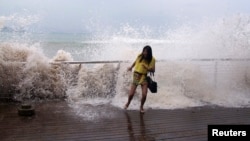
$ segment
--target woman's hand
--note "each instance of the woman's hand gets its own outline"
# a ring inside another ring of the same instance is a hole
[[[128,71],[132,71],[132,69],[135,65],[135,61],[131,66],[132,67],[128,67],[127,70]]]
[[[141,65],[145,68],[143,69],[146,69],[148,72],[150,70],[148,66],[144,64]]]
[[[141,65],[148,71],[153,72],[155,71],[154,68],[155,67],[151,68],[144,64]]]
[[[132,67],[128,67],[127,70],[128,71],[132,71]]]

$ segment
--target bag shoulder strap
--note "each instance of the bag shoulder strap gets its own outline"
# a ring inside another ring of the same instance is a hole
[[[150,77],[151,76],[154,76],[154,72],[149,72]]]
[[[155,72],[149,72],[149,74],[153,79],[155,82],[154,73]]]

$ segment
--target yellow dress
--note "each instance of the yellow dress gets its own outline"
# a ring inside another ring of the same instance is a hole
[[[142,66],[144,65],[149,68],[152,68],[154,66],[155,62],[155,58],[153,56],[151,62],[148,64],[144,59],[140,62],[141,57],[139,56],[141,55],[138,55],[136,60],[135,63],[133,78],[133,84],[138,85],[142,84],[146,82],[146,77],[148,72],[146,68]]]

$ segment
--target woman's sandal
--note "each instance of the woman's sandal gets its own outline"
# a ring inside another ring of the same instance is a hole
[[[140,113],[142,113],[142,114],[146,112],[142,109],[140,109]]]
[[[127,110],[128,108],[127,104],[124,106],[124,110]]]

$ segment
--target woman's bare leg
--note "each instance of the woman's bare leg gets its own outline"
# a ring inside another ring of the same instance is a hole
[[[147,92],[148,88],[147,90],[147,84],[144,84],[141,86],[142,90],[142,96],[141,101],[140,112],[144,113],[144,111],[143,107],[147,97]]]
[[[135,93],[135,91],[137,87],[137,85],[132,84],[131,87],[128,98],[128,101],[125,106],[124,109],[127,109],[131,101],[132,100]]]

